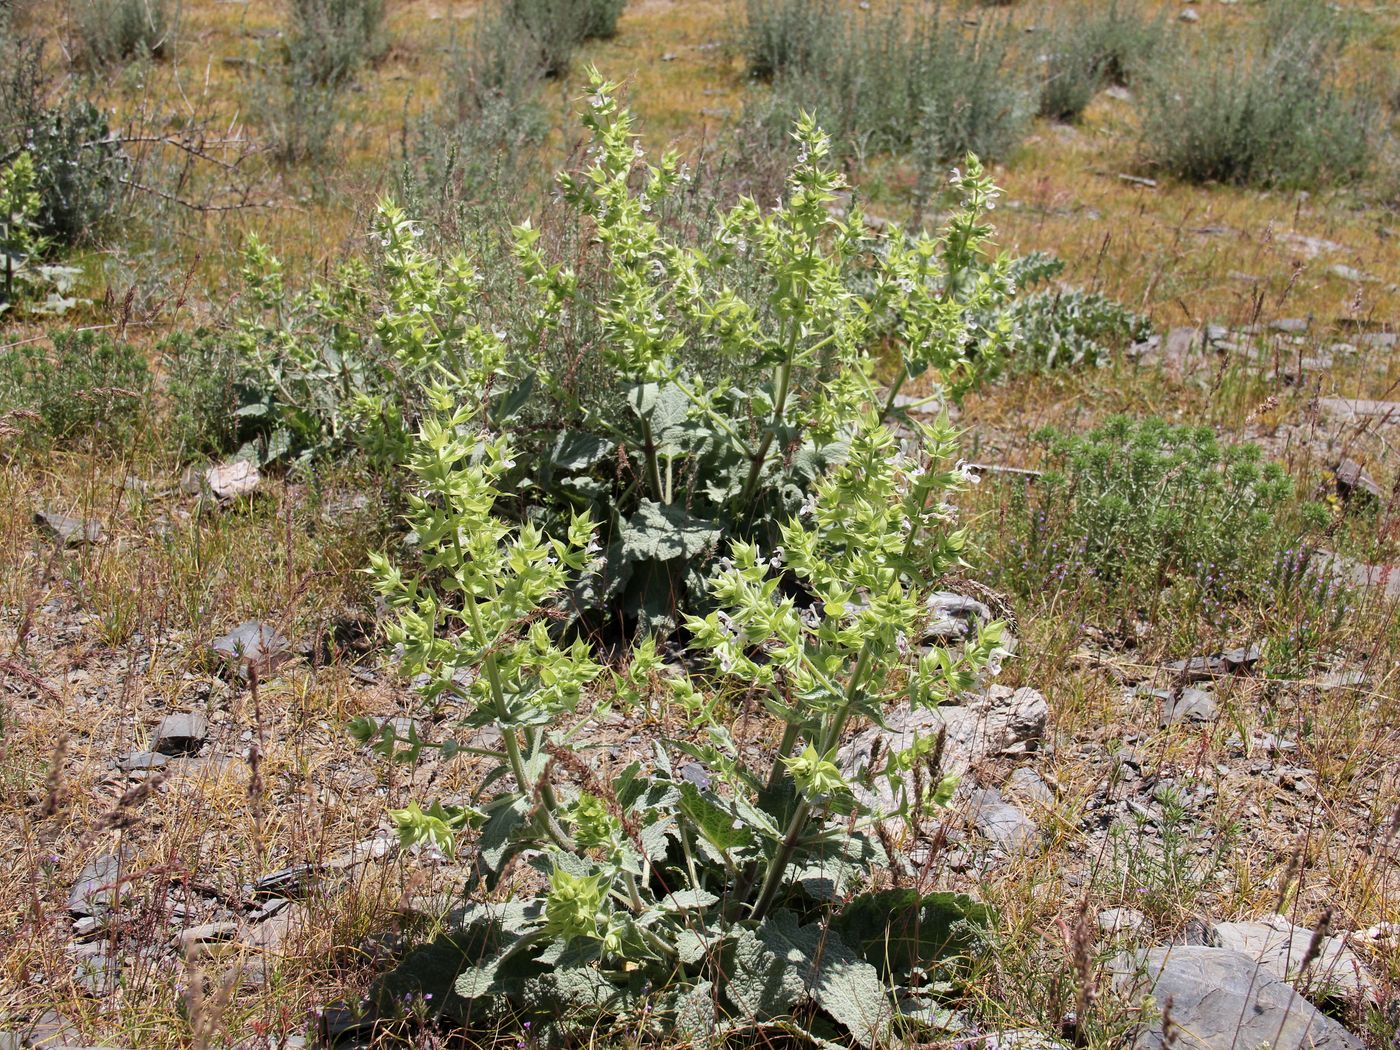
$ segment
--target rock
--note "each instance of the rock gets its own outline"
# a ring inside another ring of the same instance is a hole
[[[1188,659],[1174,661],[1164,665],[1164,669],[1170,672],[1184,682],[1190,683],[1210,681],[1228,670],[1222,660],[1212,656],[1195,656]]]
[[[885,778],[876,778],[869,789],[861,783],[874,755],[880,767],[891,750],[904,752],[920,739],[928,739],[946,729],[940,775],[962,775],[974,763],[986,756],[1005,752],[1030,750],[1044,736],[1049,708],[1043,695],[1032,688],[1011,689],[993,685],[984,696],[969,695],[965,704],[926,709],[902,705],[886,716],[886,728],[873,726],[856,735],[838,751],[837,764],[864,802],[885,808],[897,806],[895,795]],[[911,772],[902,784],[902,791],[913,791],[914,777]]]
[[[1164,726],[1186,722],[1211,722],[1216,719],[1218,711],[1215,696],[1212,691],[1188,687],[1163,704],[1159,721]]]
[[[261,475],[256,465],[243,459],[210,467],[203,475],[203,486],[221,502],[254,493],[261,484]]]
[[[1350,689],[1364,686],[1367,682],[1367,677],[1364,672],[1357,669],[1340,669],[1327,672],[1317,683],[1318,690],[1328,692],[1340,689]]]
[[[1328,271],[1333,275],[1343,280],[1355,283],[1376,283],[1379,279],[1347,265],[1338,263],[1331,266]]]
[[[1319,551],[1317,555],[1317,563],[1320,571],[1331,576],[1334,580],[1348,586],[1380,590],[1387,597],[1400,597],[1400,567],[1388,565],[1370,565],[1335,553]]]
[[[990,622],[993,618],[991,611],[983,602],[951,592],[934,592],[928,599],[928,608],[934,619],[926,630],[924,642],[964,639],[981,624]]]
[[[212,922],[192,927],[178,932],[171,937],[171,947],[188,954],[200,953],[202,949],[207,955],[207,946],[232,941],[238,930],[237,924],[232,922]]]
[[[1345,500],[1356,498],[1368,499],[1380,502],[1384,500],[1384,494],[1379,485],[1374,481],[1361,464],[1345,457],[1334,466],[1332,471],[1338,494]]]
[[[1139,1000],[1150,993],[1156,1003],[1149,1020],[1138,1029],[1134,1046],[1140,1050],[1239,1050],[1267,1045],[1274,1050],[1362,1050],[1362,1044],[1339,1023],[1326,1016],[1285,983],[1245,954],[1220,948],[1197,946],[1175,946],[1119,957],[1112,966],[1115,987],[1130,999]],[[1171,1033],[1164,1033],[1161,1014],[1170,1002]]]
[[[989,788],[973,790],[968,803],[968,817],[976,830],[1000,849],[1009,854],[1031,854],[1037,850],[1041,837],[1037,825],[1018,808],[1006,802],[999,791]]]
[[[1328,397],[1318,399],[1317,403],[1319,410],[1322,414],[1342,423],[1371,422],[1379,425],[1400,423],[1400,402],[1362,399]]]
[[[1188,23],[1196,23],[1200,21],[1200,14],[1191,8],[1186,8],[1179,13],[1178,18],[1180,21]]]
[[[181,713],[165,716],[152,733],[151,750],[164,755],[177,756],[193,754],[201,748],[208,736],[208,722],[204,715],[197,713]]]
[[[1037,772],[1027,767],[1017,767],[1008,777],[1003,787],[1011,793],[1036,804],[1048,807],[1053,806],[1055,801],[1054,793]]]
[[[271,626],[257,621],[248,621],[240,624],[227,633],[216,638],[209,645],[215,656],[245,675],[255,669],[260,678],[268,675],[293,657],[290,643]]]
[[[1400,345],[1400,333],[1392,332],[1361,333],[1357,338],[1357,343],[1363,346],[1380,349],[1393,349]]]
[[[1263,653],[1262,647],[1256,644],[1250,645],[1227,650],[1219,654],[1217,658],[1228,672],[1233,673],[1251,667],[1262,659]]]
[[[34,519],[36,524],[53,539],[63,546],[70,547],[99,543],[102,536],[102,524],[96,520],[75,518],[47,511],[36,511]]]
[[[1269,328],[1275,332],[1285,334],[1304,334],[1310,329],[1310,320],[1302,318],[1280,318],[1269,322]]]
[[[1316,953],[1300,977],[1300,970],[1313,941],[1314,931],[1294,924],[1274,913],[1254,922],[1217,923],[1214,930],[1219,947],[1239,952],[1257,961],[1279,979],[1326,996],[1354,997],[1371,995],[1374,984],[1360,958],[1349,948],[1345,937],[1323,937]]]
[[[1107,936],[1124,936],[1136,934],[1144,930],[1148,922],[1146,915],[1140,911],[1131,908],[1117,907],[1101,911],[1097,917],[1098,928]]]
[[[124,772],[149,771],[159,769],[168,764],[169,759],[167,755],[151,751],[134,751],[117,760],[117,767]]]
[[[111,909],[118,899],[128,891],[125,881],[124,865],[126,858],[122,853],[101,855],[90,860],[83,868],[70,892],[69,903],[69,913],[75,919],[98,915]]]

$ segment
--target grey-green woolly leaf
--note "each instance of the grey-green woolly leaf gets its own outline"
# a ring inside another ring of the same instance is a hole
[[[560,433],[550,454],[550,464],[555,470],[567,472],[587,470],[608,457],[616,446],[612,441],[579,431],[565,430]]]
[[[742,928],[735,935],[734,972],[725,989],[743,1019],[750,1022],[761,1022],[791,1015],[796,1004],[806,996],[807,989],[801,974],[786,959],[770,950],[754,931]]]
[[[702,889],[689,889],[671,893],[662,898],[660,902],[661,908],[678,911],[692,911],[704,909],[718,902],[719,898],[713,894]]]
[[[625,524],[622,533],[622,553],[624,558],[635,561],[647,560],[666,561],[678,558],[692,558],[719,539],[721,530],[714,522],[692,516],[678,506],[661,504],[648,499],[641,501],[637,510]]]
[[[499,963],[499,956],[480,964],[466,967],[457,977],[454,986],[456,994],[465,999],[482,998],[494,994]]]
[[[570,1012],[581,1012],[593,1016],[617,997],[618,989],[593,966],[562,966],[549,973],[527,979],[522,986],[521,1002],[529,1009],[560,1015]]]
[[[525,799],[516,796],[506,804],[497,806],[491,810],[477,844],[477,865],[488,890],[494,889],[507,860],[522,847],[518,834],[527,824],[529,807]]]
[[[720,938],[706,929],[698,929],[687,927],[677,931],[674,943],[677,951],[677,958],[682,965],[691,966],[698,965],[720,946]]]
[[[626,390],[628,405],[638,417],[648,419],[655,439],[659,441],[668,429],[678,426],[686,420],[691,407],[689,399],[673,382],[663,385],[648,383],[633,385]]]
[[[703,981],[686,992],[680,999],[677,1005],[675,1022],[677,1033],[698,1043],[708,1043],[717,1033],[718,996],[711,981]]]
[[[862,959],[837,934],[814,923],[803,926],[792,913],[780,910],[769,916],[757,929],[757,936],[768,950],[797,974],[806,992],[822,1010],[847,1029],[862,1046],[871,1047],[889,1032],[892,1012],[889,990],[874,967]]]

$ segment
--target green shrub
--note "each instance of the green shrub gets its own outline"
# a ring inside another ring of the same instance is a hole
[[[495,0],[498,6],[484,14],[486,18],[504,19],[512,29],[515,46],[532,57],[536,66],[545,76],[558,77],[566,71],[577,48],[586,40],[613,37],[626,0]]]
[[[526,163],[535,159],[532,150],[543,138],[548,126],[539,93],[544,74],[531,49],[518,47],[517,30],[508,19],[483,17],[475,20],[473,33],[465,47],[454,48],[444,88],[436,106],[406,122],[397,196],[405,208],[437,231],[452,223],[457,213],[486,199],[513,192],[526,177]]]
[[[1008,512],[1005,537],[989,551],[989,567],[1003,584],[1028,597],[1062,586],[1082,586],[1107,596],[1106,614],[1153,608],[1168,590],[1213,618],[1229,603],[1257,592],[1287,534],[1282,523],[1292,484],[1279,466],[1263,462],[1256,445],[1222,445],[1209,427],[1174,426],[1159,419],[1136,420],[1119,415],[1081,437],[1047,428],[1034,436],[1045,451],[1044,477],[1019,485]]]
[[[288,79],[294,85],[340,85],[352,79],[362,66],[382,55],[386,46],[384,31],[385,0],[290,0],[290,22],[287,44],[287,57],[291,72]]]
[[[74,20],[83,60],[92,66],[99,67],[139,58],[164,58],[172,51],[176,19],[169,0],[74,0]]]
[[[862,155],[869,152],[913,150],[918,156],[940,164],[972,152],[985,159],[1003,157],[1019,142],[1035,106],[1026,81],[1016,68],[1009,23],[985,21],[972,29],[938,9],[913,15],[898,4],[881,13],[850,12],[834,19],[823,46],[794,49],[774,79],[771,92],[758,106],[757,115],[775,143],[799,112],[815,112],[840,146]]]
[[[1057,21],[1050,34],[1042,69],[1039,108],[1040,115],[1058,121],[1076,122],[1100,89],[1107,84],[1127,85],[1140,79],[1152,59],[1160,60],[1168,40],[1163,13],[1147,19],[1137,2],[1111,0],[1109,4],[1077,9],[1072,13],[1057,11]]]
[[[1378,104],[1364,88],[1348,89],[1342,54],[1347,37],[1340,19],[1319,0],[1297,0],[1272,11],[1260,40],[1200,56],[1189,56],[1151,77],[1142,98],[1141,131],[1144,157],[1151,168],[1188,181],[1267,185],[1302,186],[1355,179],[1366,172],[1373,158]]]
[[[809,70],[817,67],[831,52],[833,43],[845,30],[835,0],[746,0],[745,19],[741,36],[747,68],[752,76],[767,80],[790,70]]]
[[[199,329],[191,333],[177,333],[162,341],[158,349],[163,379],[162,422],[168,442],[181,460],[205,455],[215,457],[236,451],[243,442],[254,440],[257,431],[239,413],[254,395],[243,384],[243,360],[236,342],[216,330]]]
[[[0,359],[0,412],[22,411],[37,416],[37,431],[47,439],[61,443],[84,439],[96,444],[115,446],[130,438],[145,413],[152,379],[145,359],[139,349],[94,332],[57,332],[52,335],[52,348],[29,342],[6,351]]]
[[[525,499],[521,515],[544,523],[585,507],[600,521],[606,569],[576,594],[577,608],[588,616],[614,615],[614,627],[667,622],[702,598],[718,544],[729,534],[769,545],[826,467],[842,458],[852,423],[872,402],[889,414],[905,381],[924,375],[945,390],[964,388],[975,376],[964,346],[968,317],[995,309],[1006,290],[1000,262],[983,266],[967,281],[944,282],[944,272],[970,272],[989,231],[980,218],[994,193],[974,159],[956,179],[960,203],[943,238],[890,233],[868,246],[860,217],[842,218],[827,209],[845,184],[827,165],[828,142],[809,120],[797,128],[802,150],[781,208],[765,212],[748,199],[719,216],[694,246],[672,240],[658,223],[686,182],[674,154],[646,169],[634,151],[630,120],[599,82],[586,120],[594,136],[586,170],[560,178],[560,195],[572,211],[576,236],[550,237],[527,224],[513,231],[517,293],[476,314],[481,280],[462,257],[441,261],[424,252],[419,229],[396,206],[384,207],[375,232],[385,251],[373,274],[339,276],[300,295],[288,295],[274,261],[256,246],[249,259],[247,301],[258,308],[239,323],[252,377],[262,394],[244,413],[267,426],[267,457],[323,453],[351,445],[393,462],[422,413],[422,382],[446,383],[443,397],[456,397],[453,377],[494,361],[488,418],[511,438],[521,456],[509,483]],[[872,355],[877,340],[903,364],[887,394],[874,387]],[[852,289],[858,262],[866,292]]]
[[[421,576],[375,557],[375,584],[396,617],[389,635],[402,648],[405,674],[423,674],[428,711],[455,710],[465,732],[492,734],[481,783],[469,804],[414,803],[392,815],[405,845],[429,843],[453,856],[468,831],[469,901],[442,938],[410,953],[371,995],[381,1011],[401,1011],[405,1000],[464,1027],[469,1041],[517,1029],[544,1047],[645,1036],[661,1045],[750,1044],[774,1028],[803,1044],[891,1046],[927,1040],[944,1012],[937,998],[994,918],[988,908],[958,895],[889,887],[888,872],[915,870],[894,842],[950,799],[956,782],[942,773],[938,735],[874,756],[855,776],[837,763],[845,733],[881,720],[886,702],[927,709],[975,684],[1000,638],[994,623],[957,651],[926,641],[931,580],[947,563],[957,537],[941,506],[957,479],[945,459],[955,444],[924,429],[916,452],[904,454],[894,434],[869,417],[850,434],[849,461],[813,485],[811,509],[785,522],[775,548],[735,542],[710,591],[718,610],[687,624],[699,673],[666,675],[654,638],[637,642],[620,672],[597,665],[585,644],[559,641],[546,625],[568,612],[579,579],[594,571],[593,522],[583,513],[551,532],[507,518],[509,504],[529,494],[510,485],[516,451],[495,430],[489,382],[449,414],[428,421],[414,451],[410,518],[421,554]],[[594,719],[655,704],[664,724],[685,726],[678,739],[657,738],[642,759],[603,777],[586,742]],[[779,747],[756,763],[730,734],[732,704],[750,696]],[[357,738],[398,761],[413,761],[430,742],[362,718],[351,726]],[[516,889],[528,863],[532,890]]]

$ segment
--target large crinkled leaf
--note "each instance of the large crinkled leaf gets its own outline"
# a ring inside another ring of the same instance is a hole
[[[678,506],[662,504],[648,499],[642,500],[637,510],[625,524],[622,535],[622,554],[625,559],[633,561],[649,560],[666,561],[677,558],[690,559],[718,540],[721,530],[713,521],[694,517]]]
[[[555,470],[565,472],[575,472],[589,469],[608,457],[616,446],[614,442],[591,434],[574,430],[564,430],[558,436],[549,456],[550,465]]]
[[[853,1038],[864,1047],[871,1047],[886,1036],[890,1028],[892,1008],[889,990],[874,967],[856,954],[836,933],[817,924],[800,925],[796,915],[780,910],[768,917],[757,929],[757,936],[768,950],[797,974],[806,992],[824,1012],[848,1030]]]
[[[677,1004],[675,1026],[678,1034],[700,1045],[706,1045],[717,1034],[718,997],[711,981],[703,981],[684,993]]]
[[[517,797],[493,809],[483,829],[477,845],[477,863],[480,874],[488,890],[494,889],[506,862],[521,846],[517,834],[527,823],[529,806],[525,799]]]
[[[990,908],[963,894],[940,892],[923,895],[912,889],[893,889],[861,895],[850,901],[834,919],[832,925],[846,942],[883,973],[902,976],[915,967],[928,967],[937,960],[968,952],[975,940],[976,928],[990,926],[994,917]]]
[[[664,384],[647,383],[632,385],[626,389],[627,403],[638,417],[649,421],[654,438],[658,441],[663,440],[666,431],[683,423],[689,414],[691,406],[689,398],[673,383]]]
[[[762,1022],[790,1016],[798,1002],[806,996],[806,984],[801,973],[784,957],[774,953],[754,931],[742,928],[735,935],[734,972],[726,987],[726,992],[745,1022]]]
[[[788,878],[816,899],[835,902],[845,900],[867,884],[872,871],[888,868],[890,864],[889,858],[881,845],[867,834],[840,836],[807,855],[801,866],[792,871]]]
[[[704,909],[718,902],[719,898],[712,893],[701,889],[688,889],[667,894],[659,903],[663,909],[678,911],[695,911]]]

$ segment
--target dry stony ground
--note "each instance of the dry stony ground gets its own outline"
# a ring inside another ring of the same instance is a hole
[[[1055,249],[1071,260],[1071,280],[1100,287],[1153,315],[1161,342],[1094,373],[1014,379],[970,398],[960,416],[974,460],[1006,466],[1034,466],[1026,434],[1045,422],[1079,429],[1112,411],[1157,412],[1258,441],[1310,490],[1343,457],[1364,465],[1385,505],[1367,531],[1339,535],[1358,594],[1345,636],[1325,660],[1289,681],[1264,676],[1248,646],[1287,615],[1267,607],[1235,634],[1192,647],[1167,636],[1130,651],[1081,630],[1073,584],[1018,613],[1019,646],[1000,680],[1044,697],[1012,730],[992,732],[981,710],[961,752],[965,787],[943,823],[913,845],[929,886],[966,889],[998,907],[997,943],[964,1004],[986,1032],[1028,1029],[1055,1036],[1066,1013],[1093,1010],[1092,1040],[1107,1045],[1128,1029],[1133,1003],[1109,989],[1104,964],[1120,947],[1259,936],[1259,928],[1215,927],[1280,914],[1308,930],[1344,934],[1366,979],[1333,996],[1333,1010],[1375,1047],[1395,1037],[1400,983],[1400,629],[1386,563],[1395,557],[1393,494],[1400,472],[1400,417],[1338,399],[1397,400],[1400,255],[1395,214],[1343,194],[1309,197],[1126,182],[1132,154],[1119,101],[1101,99],[1081,130],[1041,127],[1020,156],[994,173],[1008,193],[997,218],[1006,247]],[[180,469],[160,456],[61,455],[0,461],[0,1033],[0,1045],[290,1047],[339,1022],[334,1003],[355,1001],[401,945],[432,933],[464,879],[458,864],[430,850],[400,851],[384,814],[391,806],[470,792],[474,770],[463,761],[394,767],[348,738],[351,717],[414,718],[413,690],[396,676],[357,568],[394,533],[379,491],[349,478],[263,480],[253,493],[223,501],[182,487]],[[613,76],[634,73],[634,97],[658,137],[690,130],[741,95],[737,75],[705,46],[724,35],[724,5],[646,0],[632,5],[618,40],[588,53]],[[430,77],[420,50],[445,12],[428,4],[390,5],[401,44],[366,96],[391,113],[403,84]],[[210,56],[232,50],[272,5],[187,4],[192,27]],[[286,641],[257,668],[211,650],[214,640],[250,621]],[[355,213],[343,204],[308,246],[306,211],[258,221],[318,259]],[[606,761],[622,762],[664,727],[617,719]],[[100,523],[100,535],[63,540],[35,521],[36,510]],[[968,511],[984,536],[997,528],[995,478],[970,496]],[[1356,973],[1351,958],[1325,952],[1311,964],[1311,988]],[[1173,659],[1234,651],[1229,658],[1172,668]],[[753,747],[766,743],[762,726],[744,724]],[[1198,704],[1164,726],[1163,709]],[[1238,16],[1202,3],[1205,18]]]

